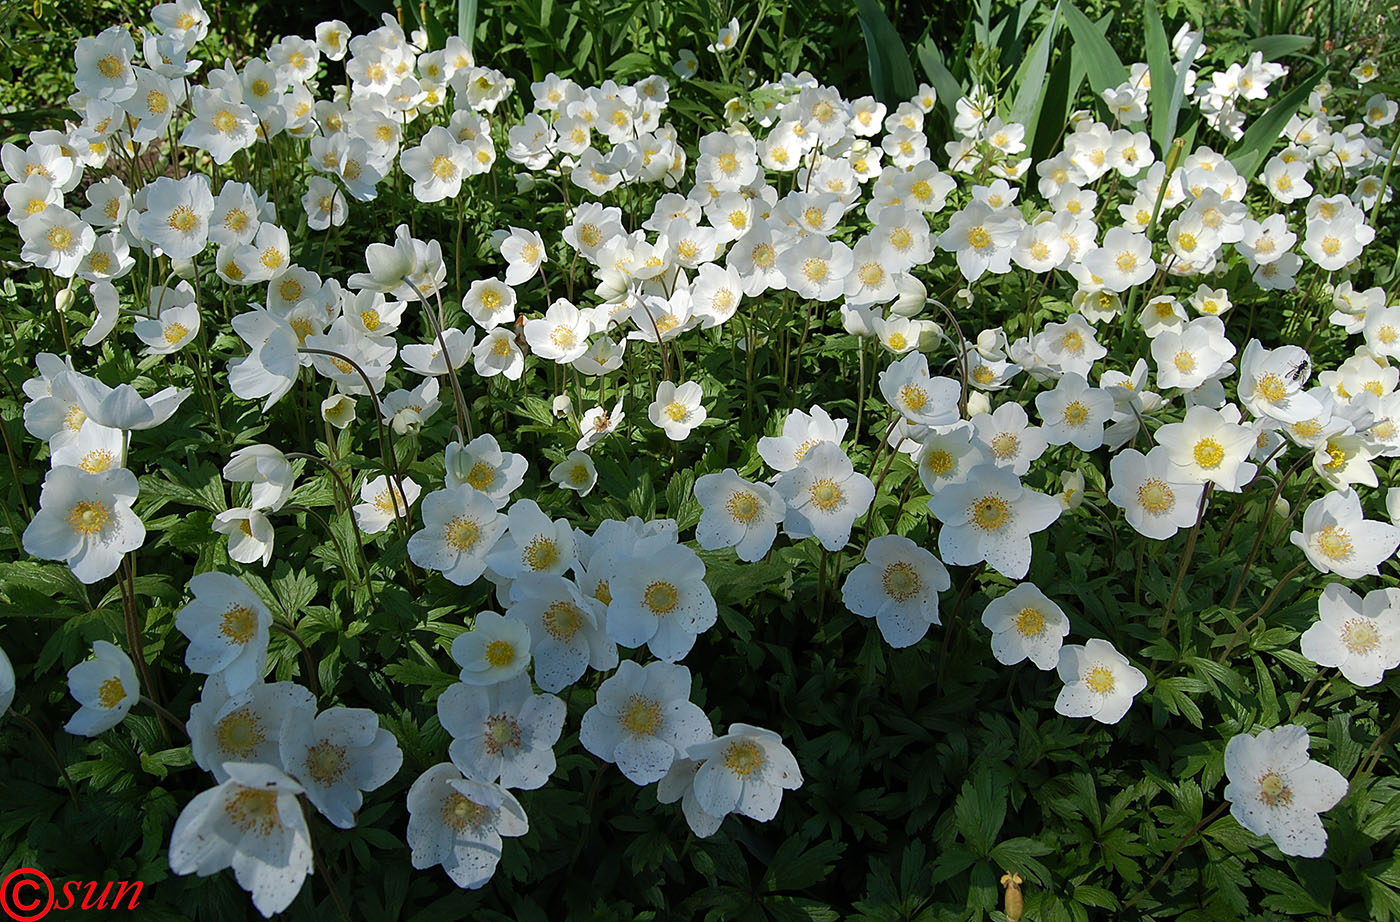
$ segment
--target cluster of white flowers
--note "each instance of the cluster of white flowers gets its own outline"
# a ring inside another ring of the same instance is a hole
[[[1158,541],[1198,526],[1214,492],[1241,492],[1291,444],[1303,448],[1327,494],[1311,504],[1293,541],[1317,569],[1350,580],[1374,575],[1400,544],[1400,528],[1365,519],[1354,486],[1377,487],[1373,459],[1400,457],[1400,311],[1379,288],[1354,289],[1349,272],[1375,235],[1366,214],[1384,195],[1385,147],[1374,131],[1395,121],[1396,103],[1373,95],[1361,122],[1341,125],[1321,84],[1255,185],[1216,150],[1156,151],[1144,130],[1151,73],[1144,63],[1102,96],[1112,122],[1076,112],[1059,153],[1033,164],[1024,125],[1004,120],[984,86],[956,101],[946,172],[933,161],[924,122],[938,101],[928,86],[891,110],[870,96],[848,100],[807,73],[785,76],[726,106],[727,127],[700,136],[695,159],[666,115],[671,90],[665,77],[587,87],[552,74],[529,86],[534,108],[515,125],[496,112],[516,87],[454,36],[435,51],[392,21],[363,36],[334,21],[192,82],[210,19],[196,0],[159,4],[141,46],[120,26],[77,44],[73,124],[3,146],[7,204],[28,264],[67,281],[65,308],[85,282],[96,313],[83,345],[99,345],[124,319],[116,285],[142,261],[167,281],[137,292],[133,334],[157,358],[197,345],[208,368],[209,285],[263,296],[230,320],[243,348],[226,365],[228,390],[268,411],[299,382],[322,382],[325,423],[345,430],[368,402],[374,425],[417,436],[445,404],[459,414],[440,485],[419,485],[393,465],[361,482],[353,519],[366,535],[401,527],[411,561],[461,587],[487,577],[501,612],[480,611],[450,648],[461,677],[436,702],[451,758],[422,774],[407,795],[414,866],[441,865],[459,886],[480,887],[494,874],[503,838],[527,833],[529,819],[512,793],[547,783],[567,711],[558,694],[591,671],[608,672],[579,728],[583,747],[682,809],[696,835],[711,835],[729,812],[767,821],[803,775],[777,733],[737,722],[721,737],[691,698],[691,672],[679,663],[718,619],[704,563],[671,519],[604,521],[589,534],[517,494],[534,462],[471,430],[461,399],[467,375],[518,381],[532,368],[600,379],[598,406],[554,402],[571,427],[549,481],[585,496],[599,480],[592,454],[630,437],[636,404],[602,399],[632,349],[656,358],[661,375],[645,418],[674,443],[712,425],[703,380],[683,380],[682,335],[697,341],[743,325],[745,351],[761,348],[755,304],[770,291],[888,356],[877,383],[891,419],[877,430],[876,461],[911,463],[937,526],[937,556],[898,530],[869,539],[840,596],[897,648],[920,642],[936,624],[950,566],[984,565],[1017,584],[983,611],[996,660],[1059,670],[1058,713],[1116,724],[1150,680],[1106,639],[1064,646],[1072,620],[1031,581],[1032,538],[1083,503],[1084,477],[1066,470],[1057,496],[1026,485],[1051,445],[1109,454],[1107,498],[1141,536]],[[272,613],[237,576],[208,571],[189,582],[193,599],[176,617],[190,671],[210,676],[188,720],[195,761],[217,781],[182,812],[170,850],[174,872],[209,874],[231,865],[263,914],[283,909],[299,891],[312,859],[300,794],[337,826],[352,826],[364,793],[389,781],[403,756],[371,711],[318,707],[310,690],[264,680]],[[165,423],[191,392],[111,387],[47,352],[26,386],[25,429],[48,444],[52,465],[22,547],[91,583],[111,576],[146,537],[127,460],[131,434]],[[583,191],[562,228],[503,227],[490,237],[504,268],[457,291],[467,329],[446,326],[443,243],[416,238],[407,225],[365,251],[366,270],[339,281],[304,268],[275,200],[219,166],[286,135],[314,174],[296,192],[314,233],[342,225],[400,170],[420,203],[456,201],[504,155],[522,192],[543,184]],[[756,448],[774,475],[764,483],[729,468],[696,479],[698,547],[761,561],[783,535],[841,553],[874,505],[883,472],[856,470],[847,421],[818,406],[789,413]],[[1237,817],[1299,854],[1319,852],[1317,814],[1342,796],[1289,727],[1278,752],[1239,736],[1226,749]],[[1304,268],[1326,287],[1331,323],[1365,340],[1340,367],[1317,374],[1305,349],[1227,339],[1229,265],[1243,264],[1260,290],[1291,291]],[[960,305],[988,297],[987,278],[1015,272],[1072,279],[1071,312],[1011,340],[1001,327],[950,336],[918,273],[942,252],[967,284]],[[1302,652],[1363,686],[1400,664],[1400,597],[1328,586]],[[222,471],[240,501],[214,517],[235,563],[268,565],[276,553],[272,522],[294,490],[294,465],[275,445],[237,448]],[[1197,79],[1201,37],[1185,25],[1171,44],[1208,126],[1239,139],[1248,111],[1287,70],[1259,55]],[[141,695],[132,660],[101,640],[94,659],[72,669],[73,733],[97,734],[119,722]],[[132,189],[106,166],[176,131],[191,164]],[[586,265],[595,282],[574,301],[550,296],[551,253]],[[1127,372],[1100,363],[1129,332],[1149,344]],[[316,97],[320,58],[343,62],[348,84]],[[735,20],[708,47],[723,56],[742,40]],[[431,331],[424,342],[400,342],[420,312]],[[0,703],[13,696],[13,672],[0,656]],[[621,661],[618,648],[647,649],[656,662]],[[931,372],[928,354],[946,346],[945,374]],[[693,53],[675,65],[682,78],[697,72]],[[1006,396],[1018,376],[1034,400]],[[1196,287],[1159,295],[1170,278]]]

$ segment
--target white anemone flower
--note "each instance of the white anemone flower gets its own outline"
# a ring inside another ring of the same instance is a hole
[[[1057,666],[1060,677],[1065,683],[1055,703],[1055,712],[1068,717],[1089,717],[1106,724],[1117,724],[1130,707],[1136,695],[1146,687],[1147,681],[1145,674],[1136,668],[1107,641],[1095,638],[1082,645],[1065,645],[1061,649]]]
[[[597,473],[596,468],[589,455],[582,451],[575,449],[562,461],[552,467],[549,473],[550,480],[566,489],[575,491],[581,496],[587,496],[597,483]]]
[[[231,559],[240,563],[252,563],[258,560],[264,568],[270,563],[275,544],[275,533],[271,522],[261,510],[245,507],[234,507],[216,514],[212,526],[213,530],[228,537],[228,554]]]
[[[549,574],[532,574],[516,580],[509,586],[510,604],[504,617],[525,624],[531,642],[530,655],[534,662],[534,679],[541,689],[556,693],[581,678],[589,667],[602,672],[615,668],[618,662],[617,646],[604,629],[605,604],[599,600],[586,595],[572,582],[561,576]]]
[[[426,770],[410,788],[407,801],[410,815],[407,834],[413,868],[422,869],[441,865],[453,882],[462,888],[479,889],[491,879],[500,860],[504,836],[517,837],[528,833],[529,825],[524,809],[509,791],[497,784],[485,784],[467,780],[459,769],[448,761]]]
[[[265,604],[237,577],[216,570],[195,575],[187,585],[194,598],[175,614],[176,628],[190,641],[185,656],[186,666],[194,672],[221,676],[229,694],[238,694],[262,680],[266,662],[272,616]]]
[[[1231,805],[1231,813],[1241,826],[1256,834],[1270,837],[1284,854],[1302,857],[1319,857],[1325,852],[1327,835],[1318,814],[1332,808],[1346,795],[1349,786],[1341,773],[1330,767],[1312,760],[1308,755],[1309,737],[1305,727],[1290,724],[1253,735],[1245,733],[1234,736],[1226,746],[1225,769],[1229,782],[1223,795]]]
[[[1346,580],[1378,575],[1380,564],[1389,559],[1400,545],[1400,528],[1383,522],[1364,518],[1360,498],[1354,490],[1332,491],[1309,504],[1304,512],[1301,530],[1290,533],[1289,541],[1303,550],[1309,562],[1321,573],[1334,573]]]
[[[379,788],[395,776],[402,764],[403,754],[393,734],[380,727],[378,715],[368,709],[335,707],[319,713],[314,720],[287,721],[284,725],[278,742],[281,760],[287,771],[301,783],[309,800],[332,823],[342,829],[352,828],[363,801],[363,793]]]
[[[1319,620],[1301,636],[1300,645],[1302,654],[1318,665],[1337,667],[1348,681],[1363,687],[1374,686],[1382,680],[1385,672],[1400,665],[1400,588],[1374,589],[1363,598],[1340,584],[1334,583],[1327,586],[1319,598]]]
[[[1188,528],[1194,525],[1200,512],[1199,504],[1204,490],[1204,483],[1189,478],[1179,470],[1164,447],[1158,444],[1145,456],[1134,449],[1127,449],[1114,456],[1110,463],[1111,486],[1107,494],[1110,501],[1124,510],[1125,517],[1135,530],[1149,538],[1163,540],[1172,536],[1181,528]]]
[[[801,787],[804,779],[795,758],[776,732],[742,723],[732,723],[726,735],[689,747],[686,757],[699,763],[693,782],[696,803],[705,814],[719,819],[733,811],[761,822],[770,821],[777,814],[783,790],[795,790]]]
[[[758,450],[760,457],[772,468],[780,473],[792,469],[802,462],[808,450],[820,442],[830,442],[840,446],[850,423],[843,418],[832,418],[821,406],[812,406],[809,413],[798,410],[791,411],[785,418],[780,436],[766,436],[759,439]]]
[[[399,517],[405,515],[421,494],[421,487],[409,477],[402,478],[402,491],[388,475],[382,474],[365,482],[361,488],[360,495],[362,502],[351,508],[360,531],[366,534],[377,534],[383,532]]]
[[[815,536],[827,551],[839,551],[847,544],[854,521],[867,511],[875,495],[874,485],[865,475],[855,471],[849,458],[836,443],[822,441],[807,450],[799,464],[779,475],[773,486],[787,504],[784,532],[797,540]]]
[[[498,512],[491,499],[466,483],[452,488],[435,491],[424,498],[420,512],[423,520],[423,528],[410,537],[407,549],[410,559],[420,567],[441,571],[446,579],[460,586],[472,585],[485,570],[487,553],[494,547],[506,526],[506,517]]]
[[[197,795],[182,811],[172,833],[169,851],[170,868],[175,874],[205,877],[232,866],[239,885],[251,893],[254,906],[265,918],[286,909],[299,893],[313,865],[312,848],[304,814],[297,798],[305,789],[273,765],[230,762],[224,766],[225,780],[217,787]]]
[[[458,683],[448,688],[437,700],[437,711],[441,725],[453,738],[449,751],[451,759],[467,778],[482,783],[498,782],[504,788],[531,790],[543,787],[557,766],[553,748],[562,732],[566,710],[563,700],[552,694],[534,694],[529,677],[522,673],[509,680],[486,687]]]
[[[756,562],[768,553],[786,513],[786,506],[781,496],[767,484],[750,482],[740,477],[735,469],[729,468],[721,473],[705,474],[695,480],[693,492],[703,511],[696,527],[696,542],[707,551],[733,546],[739,559],[748,562]]]
[[[1034,584],[1028,582],[1019,584],[1011,590],[988,604],[982,615],[982,623],[993,633],[991,646],[994,657],[1003,665],[1014,665],[1028,658],[1041,670],[1056,669],[1063,640],[1070,630],[1069,621],[1061,608]]]
[[[514,503],[506,513],[507,529],[486,561],[493,572],[506,579],[514,579],[523,575],[547,573],[563,575],[577,564],[574,531],[566,518],[551,520],[534,500],[522,499]]]
[[[131,509],[139,491],[136,478],[128,469],[116,468],[92,475],[75,466],[58,466],[47,472],[40,494],[40,509],[23,533],[22,544],[26,553],[42,559],[65,561],[79,581],[90,584],[116,572],[125,553],[140,548],[145,538],[145,526]]]
[[[938,538],[939,552],[945,563],[963,566],[985,561],[1003,575],[1013,579],[1022,579],[1028,570],[1032,554],[1030,535],[1049,527],[1061,514],[1061,504],[1054,497],[1025,488],[1011,470],[985,464],[971,469],[965,482],[945,484],[928,502],[930,510],[943,525]]]
[[[932,553],[918,546],[908,538],[896,535],[886,535],[872,539],[865,550],[865,561],[851,571],[842,586],[842,599],[847,608],[859,616],[875,618],[884,640],[895,648],[907,647],[923,639],[931,625],[941,624],[938,612],[938,593],[950,587],[950,577],[946,568]]]
[[[608,635],[621,646],[638,647],[645,644],[653,655],[666,662],[678,662],[692,649],[697,637],[717,622],[717,605],[704,579],[707,567],[694,550],[677,543],[672,534],[662,534],[637,541],[626,565],[610,581],[611,600],[607,607],[606,626]]]
[[[689,701],[691,674],[685,666],[655,661],[644,667],[631,660],[624,660],[616,673],[601,684],[596,695],[596,703],[583,716],[579,737],[584,748],[599,758],[615,764],[628,779],[639,785],[649,784],[664,777],[673,763],[693,745],[710,740],[714,735],[709,719],[701,709]]]
[[[671,441],[683,441],[698,426],[706,420],[707,412],[702,403],[703,395],[701,387],[697,382],[689,381],[677,385],[669,381],[663,381],[658,384],[655,400],[648,406],[648,417],[652,423],[662,429]]]
[[[483,611],[476,614],[472,629],[461,634],[453,641],[450,654],[461,670],[460,677],[463,682],[472,685],[490,685],[504,681],[523,673],[530,660],[530,631],[523,622],[506,619],[496,612]]]
[[[68,671],[69,693],[80,703],[80,708],[63,728],[70,734],[92,737],[112,728],[122,721],[139,698],[141,691],[135,667],[129,657],[114,645],[106,641],[95,641],[93,647],[95,658],[78,664]]]

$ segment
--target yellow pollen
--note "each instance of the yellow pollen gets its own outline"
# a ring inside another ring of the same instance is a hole
[[[1282,380],[1275,374],[1270,372],[1261,376],[1256,383],[1256,387],[1260,394],[1269,402],[1276,403],[1287,398],[1287,390]]]
[[[1095,692],[1101,694],[1107,694],[1114,690],[1116,682],[1112,670],[1103,665],[1096,665],[1085,673],[1084,680],[1086,685]]]
[[[26,211],[28,215],[33,215],[42,211],[47,207],[47,203],[42,199],[36,199],[31,200],[26,207]],[[110,202],[108,210],[115,211],[115,208],[110,208]],[[112,202],[117,201],[113,198]]]
[[[459,552],[466,552],[472,550],[478,543],[481,537],[480,528],[476,520],[460,514],[449,521],[444,530],[444,541]]]
[[[895,351],[900,351],[906,348],[908,342],[905,336],[899,332],[893,332],[888,335],[887,343],[890,348]]]
[[[753,263],[757,266],[764,269],[768,269],[772,268],[776,260],[776,251],[772,245],[765,243],[761,243],[754,246],[751,255]]]
[[[76,405],[70,405],[65,415],[65,424],[70,431],[79,431],[87,418],[86,414]]]
[[[984,228],[980,225],[971,229],[967,234],[967,240],[970,245],[979,249],[984,248],[990,244],[991,240],[990,236]]]
[[[830,513],[844,504],[844,494],[840,486],[832,478],[821,478],[812,483],[809,489],[811,503],[823,512]]]
[[[924,459],[923,464],[934,476],[939,477],[946,475],[952,470],[954,462],[951,454],[943,449],[938,449],[928,453]]]
[[[887,566],[882,577],[882,583],[885,593],[897,602],[903,603],[919,594],[921,587],[921,580],[913,565],[905,561],[898,561]]]
[[[882,283],[885,277],[885,270],[880,264],[871,262],[862,265],[857,274],[861,283],[869,287],[873,287]]]
[[[1182,233],[1178,235],[1177,243],[1180,248],[1188,252],[1194,251],[1197,245],[1197,241],[1195,236],[1189,233]]]
[[[1130,251],[1121,251],[1115,259],[1115,263],[1120,270],[1124,272],[1128,272],[1133,270],[1137,267],[1138,260],[1135,254]]]
[[[736,171],[739,165],[735,154],[726,152],[717,158],[717,164],[720,170],[726,174],[730,174]]]
[[[87,473],[92,474],[105,472],[113,467],[117,460],[113,452],[103,449],[97,449],[86,454],[80,462],[78,466]]]
[[[913,241],[911,232],[906,227],[898,227],[890,235],[889,240],[892,246],[901,251],[907,249],[912,245]]]
[[[565,600],[553,603],[545,609],[542,615],[542,623],[546,631],[551,637],[564,642],[572,640],[585,626],[585,618],[583,613],[573,602]]]
[[[487,806],[480,804],[453,790],[444,801],[442,809],[442,816],[445,823],[459,833],[475,830],[487,824],[491,818],[493,811]]]
[[[329,787],[340,781],[344,777],[347,766],[345,756],[347,747],[343,745],[336,745],[327,740],[323,740],[316,745],[309,748],[306,755],[306,769],[312,780],[321,787]]]
[[[673,421],[678,422],[684,421],[690,413],[685,404],[673,401],[667,405],[664,409],[666,416]]]
[[[98,689],[98,700],[102,707],[109,710],[120,704],[126,697],[126,692],[122,683],[118,677],[112,676],[103,682]]]
[[[515,658],[515,648],[510,642],[503,640],[494,640],[486,644],[484,652],[484,657],[488,665],[499,668],[506,666],[513,662]]]
[[[261,716],[254,712],[252,708],[245,706],[227,715],[216,724],[216,739],[221,753],[245,759],[255,753],[258,748],[266,739]]]
[[[163,328],[163,338],[167,344],[173,346],[182,341],[190,333],[189,329],[179,322],[172,322]]]
[[[165,113],[169,108],[169,104],[168,97],[163,93],[157,90],[152,90],[147,93],[146,100],[146,105],[149,112],[153,115],[160,115]]]
[[[267,81],[260,79],[253,82],[250,88],[254,95],[260,97],[266,96],[270,92],[271,88]]]
[[[623,729],[633,736],[654,736],[662,724],[662,711],[660,701],[635,693],[628,697],[628,702],[620,718],[620,723]]]
[[[267,247],[260,255],[260,260],[263,265],[270,270],[274,270],[280,267],[285,261],[285,257],[283,253],[275,247]]]
[[[1014,457],[1019,449],[1019,438],[1011,433],[1007,432],[1000,432],[992,439],[990,445],[994,455],[997,459],[1004,460]]]
[[[1328,235],[1324,238],[1321,246],[1324,252],[1328,255],[1336,255],[1340,249],[1340,242],[1338,238],[1332,235]]]
[[[1175,502],[1174,491],[1162,480],[1155,478],[1148,478],[1137,488],[1137,500],[1142,509],[1153,515],[1162,515],[1170,511],[1174,506]]]
[[[643,602],[655,615],[665,615],[675,608],[679,600],[678,590],[674,584],[664,581],[656,581],[647,586],[643,594]]]
[[[1014,616],[1013,622],[1018,632],[1025,637],[1037,636],[1043,632],[1045,627],[1045,617],[1037,608],[1028,607],[1023,609]]]
[[[1283,778],[1277,772],[1269,771],[1257,780],[1260,787],[1259,800],[1271,807],[1289,805],[1293,798],[1292,792]]]
[[[803,272],[810,281],[817,282],[823,281],[827,278],[828,272],[827,262],[823,259],[813,257],[805,260],[803,266]]]
[[[539,247],[533,243],[528,243],[521,249],[521,259],[528,263],[534,263],[539,261],[541,257]]]
[[[1173,359],[1174,364],[1180,372],[1187,373],[1194,369],[1196,365],[1196,358],[1190,351],[1184,350],[1180,350]]]
[[[1061,340],[1061,345],[1063,349],[1070,352],[1077,353],[1083,350],[1084,346],[1083,335],[1076,331],[1070,331],[1063,336]]]
[[[1216,439],[1207,437],[1197,442],[1193,450],[1193,457],[1197,465],[1206,470],[1212,470],[1218,467],[1224,458],[1224,452],[1222,447]]]
[[[969,508],[969,518],[970,522],[985,531],[995,531],[1000,529],[1010,521],[1012,513],[1012,505],[997,495],[985,495],[974,501]]]
[[[1030,246],[1030,252],[1033,259],[1038,260],[1044,260],[1048,258],[1050,252],[1048,245],[1041,241],[1037,240]]]
[[[269,836],[282,825],[277,804],[278,795],[275,791],[254,789],[240,786],[237,792],[225,802],[225,813],[234,826],[244,833],[254,833],[265,838]]]
[[[761,748],[754,742],[750,740],[741,740],[729,744],[725,749],[723,756],[723,761],[725,765],[732,773],[741,778],[747,779],[761,770],[765,762]]]
[[[231,112],[227,110],[222,110],[215,115],[212,121],[215,130],[221,134],[228,134],[233,132],[237,128],[238,124],[236,116]]]
[[[191,14],[187,12],[179,15],[175,24],[177,29],[184,30],[188,30],[197,25],[198,20]]]
[[[111,512],[104,503],[95,501],[81,501],[75,504],[69,514],[68,519],[70,526],[75,533],[87,537],[98,534],[107,524],[111,517]]]
[[[309,320],[300,317],[289,320],[289,324],[292,328],[298,337],[299,342],[305,343],[305,338],[313,332],[313,327]],[[345,373],[349,373],[352,369],[349,365],[345,365],[344,369],[340,369]],[[332,363],[341,361],[332,358]]]
[[[1380,634],[1374,622],[1368,618],[1354,618],[1348,620],[1344,625],[1341,632],[1341,638],[1344,644],[1351,653],[1358,654],[1368,654],[1379,648],[1381,641]]]
[[[502,713],[490,716],[485,721],[484,747],[491,755],[499,755],[507,749],[516,749],[523,743],[523,732],[518,722],[508,714]]]
[[[431,171],[436,178],[447,180],[456,174],[456,167],[453,161],[449,157],[440,155],[432,160]]]
[[[1348,532],[1337,525],[1329,525],[1320,531],[1314,541],[1317,548],[1328,558],[1335,561],[1345,560],[1351,557],[1353,552],[1353,545]]]
[[[508,356],[511,352],[511,342],[508,336],[502,336],[493,337],[492,354],[498,356]]]
[[[61,226],[55,226],[48,233],[47,238],[52,248],[56,250],[65,250],[74,242],[74,236],[68,228]]]
[[[526,545],[522,553],[522,562],[532,570],[537,571],[547,570],[558,562],[561,555],[555,538],[544,535],[535,535]]]
[[[484,461],[476,461],[468,473],[465,481],[474,488],[484,492],[496,479],[496,468]]]
[[[179,205],[170,214],[167,223],[170,228],[187,234],[197,228],[199,222],[197,217],[191,208],[186,205]]]
[[[918,413],[929,403],[927,393],[923,388],[912,384],[902,386],[899,393],[901,401],[908,410]]]
[[[1081,401],[1073,401],[1064,408],[1063,415],[1064,422],[1068,425],[1077,427],[1085,424],[1089,416],[1089,410]]]
[[[101,75],[109,79],[114,79],[120,76],[123,71],[123,65],[121,60],[115,55],[108,55],[97,61],[97,68]]]
[[[253,639],[257,634],[257,615],[250,607],[240,605],[232,607],[223,614],[220,627],[220,633],[234,643],[240,645],[244,645]]]
[[[991,367],[986,365],[978,365],[972,372],[972,378],[974,382],[980,385],[989,385],[995,378],[995,374]]]
[[[341,171],[343,178],[349,181],[355,181],[361,175],[361,165],[355,160],[351,159],[347,159]]]
[[[726,510],[736,522],[747,525],[757,519],[761,511],[761,506],[757,496],[752,493],[744,491],[734,491],[726,502]]]

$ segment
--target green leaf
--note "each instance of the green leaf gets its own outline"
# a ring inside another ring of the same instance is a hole
[[[469,53],[472,49],[478,13],[478,0],[458,0],[457,7],[457,34],[465,44]]]
[[[1291,34],[1275,34],[1258,37],[1247,43],[1246,48],[1248,52],[1259,51],[1268,62],[1311,48],[1316,40],[1310,36]]]
[[[868,54],[871,81],[875,96],[890,107],[914,97],[917,88],[908,54],[898,33],[876,0],[855,0]]]
[[[1105,37],[1107,22],[1102,28],[1093,22],[1069,0],[1065,0],[1063,9],[1065,20],[1073,38],[1072,54],[1083,59],[1090,86],[1099,98],[1105,90],[1114,88],[1127,80],[1128,72]]]
[[[926,39],[917,49],[920,62],[931,84],[935,90],[939,101],[946,113],[950,125],[956,115],[956,102],[963,94],[962,86],[947,68],[942,55],[932,39]]]
[[[1032,52],[1022,63],[1012,84],[1018,87],[1012,108],[1011,120],[1025,125],[1027,135],[1034,138],[1042,107],[1037,103],[1049,93],[1045,78],[1060,25],[1060,4],[1057,0],[1048,23],[1032,46]]]
[[[964,784],[954,807],[956,821],[960,833],[977,854],[985,856],[990,853],[1005,819],[1006,809],[1006,788],[997,782],[993,772],[983,771],[976,774],[972,780]]]
[[[1319,69],[1305,79],[1281,98],[1278,102],[1249,126],[1240,140],[1226,156],[1236,167],[1243,179],[1252,179],[1273,145],[1282,135],[1283,128],[1291,117],[1308,98],[1310,92],[1325,74],[1325,70]]]
[[[1171,64],[1170,49],[1156,0],[1146,0],[1144,7],[1145,48],[1151,83],[1149,93],[1151,136],[1164,156],[1171,140],[1168,130],[1172,127],[1168,120],[1172,114],[1169,110],[1175,86],[1175,74]]]

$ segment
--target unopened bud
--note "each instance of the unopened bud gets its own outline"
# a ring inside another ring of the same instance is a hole
[[[556,396],[553,400],[552,407],[553,413],[556,418],[562,418],[571,415],[573,411],[573,406],[571,398],[566,394]]]
[[[1291,511],[1291,507],[1288,501],[1284,498],[1280,496],[1275,502],[1272,509],[1273,513],[1281,518],[1287,518]]]
[[[60,312],[66,312],[71,306],[75,297],[73,290],[70,288],[64,288],[57,293],[54,300],[55,308]]]
[[[984,392],[976,390],[972,390],[968,392],[967,401],[967,413],[968,419],[982,413],[990,413],[992,409],[989,396]]]
[[[920,279],[909,273],[901,273],[896,275],[894,281],[898,296],[891,306],[891,312],[898,316],[910,318],[915,316],[922,311],[927,299],[927,289]]]
[[[1024,881],[1019,874],[1007,873],[1000,879],[1000,883],[1005,887],[1004,904],[1004,914],[1013,922],[1019,922],[1024,912],[1024,902],[1020,884]]]
[[[196,268],[192,259],[172,259],[172,270],[176,276],[182,279],[193,281],[196,276]]]

